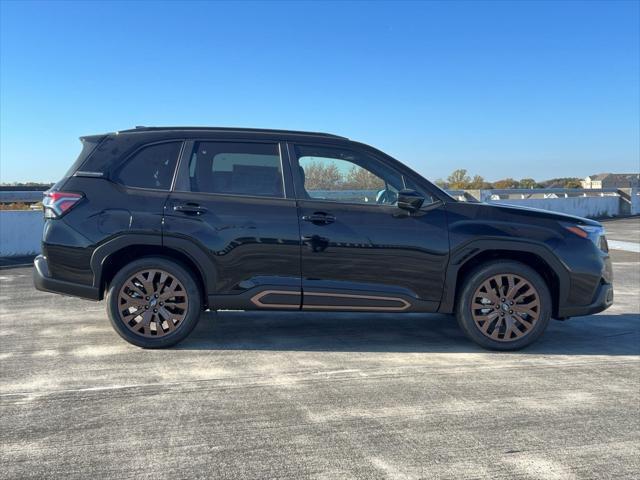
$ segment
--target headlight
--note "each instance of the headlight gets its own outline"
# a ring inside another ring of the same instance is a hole
[[[606,252],[608,252],[608,246],[605,234],[605,230],[603,226],[581,225],[572,225],[570,226],[565,226],[566,229],[579,237],[591,240],[597,247]]]

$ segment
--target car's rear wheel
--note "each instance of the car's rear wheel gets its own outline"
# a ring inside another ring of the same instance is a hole
[[[110,283],[107,294],[107,311],[112,325],[118,334],[127,341],[135,345],[146,348],[161,348],[174,345],[188,336],[197,323],[201,312],[201,299],[197,283],[190,272],[177,262],[161,257],[147,257],[132,262],[121,269]]]
[[[458,323],[469,338],[485,348],[500,350],[516,350],[529,345],[538,339],[547,327],[551,314],[551,297],[544,279],[534,270],[519,262],[505,261],[482,265],[473,270],[467,277],[458,298],[457,313]]]

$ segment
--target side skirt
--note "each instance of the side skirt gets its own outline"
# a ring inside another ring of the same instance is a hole
[[[367,293],[360,291],[356,292],[342,291],[313,291],[305,290],[304,295],[298,290],[274,286],[257,288],[239,294],[225,295],[209,295],[208,300],[211,307],[218,310],[224,309],[243,310],[280,310],[337,311],[388,312],[436,312],[439,306],[438,302],[432,302],[401,295],[394,295],[377,292]]]

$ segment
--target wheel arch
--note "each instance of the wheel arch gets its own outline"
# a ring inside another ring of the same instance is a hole
[[[144,235],[125,235],[114,238],[102,245],[95,250],[91,260],[91,266],[94,273],[94,286],[99,289],[100,299],[104,298],[104,294],[107,286],[116,273],[125,265],[138,258],[153,256],[161,256],[178,262],[194,273],[203,301],[206,306],[208,294],[214,289],[215,281],[215,267],[204,251],[188,240],[176,239],[168,244],[157,237]]]
[[[445,289],[439,311],[446,313],[452,313],[454,309],[464,282],[470,272],[478,266],[496,260],[510,260],[522,263],[534,269],[545,280],[552,298],[552,316],[557,317],[560,306],[565,302],[569,288],[569,277],[568,272],[564,266],[546,245],[516,241],[517,242],[496,240],[486,242],[482,241],[467,245],[451,256],[451,260],[447,269]]]

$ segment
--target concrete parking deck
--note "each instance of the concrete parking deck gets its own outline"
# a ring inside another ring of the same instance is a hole
[[[193,335],[176,349],[148,352],[126,344],[110,328],[102,304],[37,292],[31,285],[31,269],[21,268],[0,271],[0,433],[1,437],[0,478],[400,478],[639,478],[640,461],[640,253],[614,249],[615,305],[602,314],[553,323],[535,346],[516,354],[483,351],[464,339],[454,320],[446,316],[221,312],[205,314]],[[611,239],[638,244],[640,218],[606,222]]]

